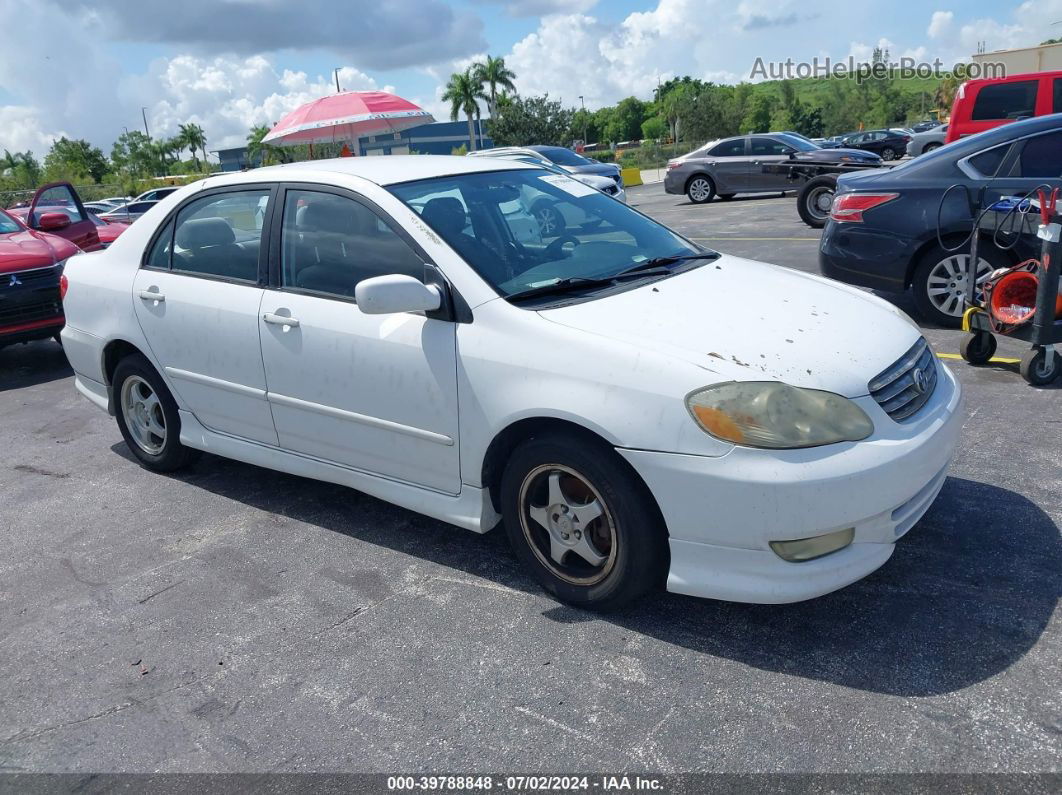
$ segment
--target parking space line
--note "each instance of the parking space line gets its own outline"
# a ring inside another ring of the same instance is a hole
[[[1018,358],[992,357],[994,358],[988,359],[989,363],[1014,364],[1018,364],[1021,360]],[[962,358],[960,354],[946,353],[938,353],[935,355],[939,358],[961,360]]]

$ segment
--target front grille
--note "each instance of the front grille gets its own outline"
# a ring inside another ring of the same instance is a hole
[[[0,274],[0,288],[20,286],[32,288],[48,282],[53,282],[57,280],[56,270],[55,266],[50,267]]]
[[[869,382],[868,387],[871,395],[889,416],[898,422],[910,418],[922,408],[932,395],[937,385],[938,376],[936,359],[924,338],[920,338],[918,342],[896,362]]]
[[[0,326],[6,326],[32,322],[56,317],[62,314],[58,291],[57,289],[54,294],[54,299],[12,306],[6,306],[0,303]]]

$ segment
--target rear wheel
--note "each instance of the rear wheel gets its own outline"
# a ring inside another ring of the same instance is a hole
[[[897,155],[896,151],[889,147],[885,147],[881,152],[881,158],[885,161],[891,161],[896,159]]]
[[[116,420],[129,449],[142,465],[151,470],[162,472],[175,471],[193,462],[199,455],[199,451],[184,446],[180,441],[180,420],[176,403],[162,379],[143,355],[135,354],[121,360],[115,370],[112,382],[115,398]]]
[[[948,252],[935,245],[924,254],[915,269],[912,279],[913,298],[920,314],[927,320],[942,326],[956,328],[961,325],[962,316],[966,308],[966,270],[969,259],[969,252]],[[978,286],[975,295],[981,300],[982,285],[990,273],[997,268],[1007,267],[1011,264],[999,250],[986,245],[979,247],[979,259],[976,276]]]
[[[540,234],[544,237],[555,237],[563,233],[566,228],[566,221],[556,204],[546,201],[541,201],[534,206],[532,213],[538,222]]]
[[[936,142],[931,143],[927,143],[923,149],[923,154],[927,153],[939,148],[943,144]]]
[[[686,194],[691,203],[700,204],[708,202],[715,196],[715,186],[710,177],[701,174],[693,176],[688,182],[686,188]]]
[[[836,188],[836,178],[832,176],[822,175],[807,181],[800,190],[797,200],[797,210],[802,220],[809,226],[813,228],[820,228],[824,227],[829,217]]]
[[[618,609],[664,582],[667,563],[667,539],[662,519],[646,487],[614,450],[592,439],[553,434],[528,440],[515,449],[506,467],[501,484],[502,509],[507,534],[517,556],[534,574],[544,588],[560,600],[581,607],[602,610]]]

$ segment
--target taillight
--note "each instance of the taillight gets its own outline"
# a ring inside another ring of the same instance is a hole
[[[680,164],[679,161],[669,161],[667,164],[667,170],[669,171],[675,168]]]
[[[65,273],[60,277],[59,287],[61,300],[65,299],[67,293],[68,287],[68,279]]]
[[[834,197],[830,218],[839,222],[863,222],[863,213],[873,208],[898,198],[899,193],[886,193],[870,194],[850,193]]]

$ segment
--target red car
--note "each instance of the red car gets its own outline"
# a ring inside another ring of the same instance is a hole
[[[0,210],[0,347],[10,344],[57,336],[64,324],[60,293],[60,280],[65,260],[81,251],[75,244],[61,237],[29,228],[15,217]]]
[[[1062,112],[1062,71],[1046,72],[1012,75],[1006,77],[970,80],[960,86],[955,96],[945,143],[950,143],[963,137],[981,132],[1020,119]]]

